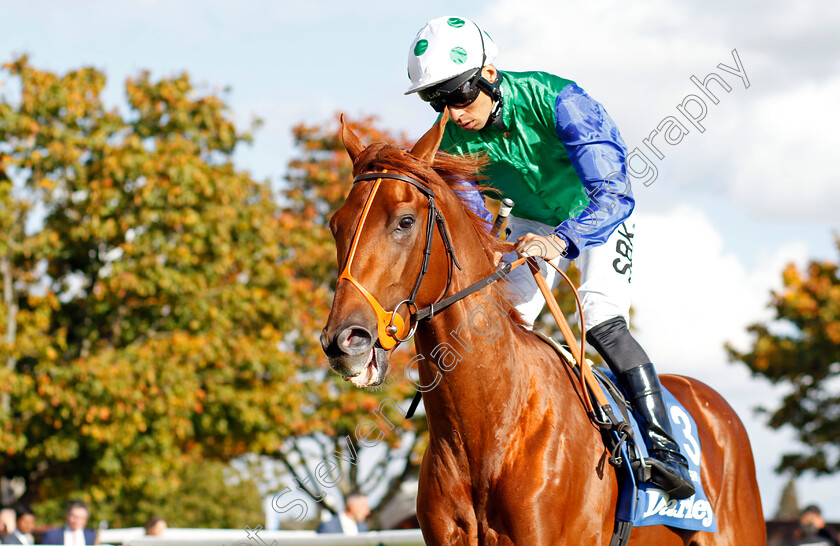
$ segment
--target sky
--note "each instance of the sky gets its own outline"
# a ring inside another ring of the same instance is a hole
[[[36,67],[62,72],[89,65],[107,73],[106,103],[122,106],[124,79],[148,68],[156,78],[187,72],[205,89],[226,91],[234,116],[243,127],[256,117],[264,120],[253,145],[237,152],[236,165],[273,184],[280,184],[293,153],[291,127],[300,122],[323,123],[342,111],[350,118],[374,114],[382,127],[419,139],[436,117],[416,96],[407,96],[406,60],[410,41],[427,20],[444,15],[469,17],[489,32],[501,50],[495,64],[502,70],[544,70],[573,80],[606,107],[631,150],[639,148],[658,172],[651,185],[635,184],[637,234],[634,251],[634,324],[638,337],[661,373],[693,375],[718,390],[737,411],[750,433],[766,517],[773,517],[786,477],[773,473],[782,453],[796,447],[793,430],[770,431],[753,409],[780,399],[787,389],[750,376],[745,366],[728,363],[723,345],[748,348],[746,325],[773,317],[767,304],[787,262],[803,266],[811,259],[838,261],[833,232],[840,233],[840,177],[829,165],[840,148],[840,3],[829,0],[651,1],[521,0],[399,2],[162,0],[0,1],[0,61],[26,52]],[[800,504],[820,503],[827,519],[840,522],[840,477],[805,476],[796,480]],[[688,130],[678,144],[668,144],[654,131],[670,118],[679,120]],[[692,112],[691,94],[703,99],[707,112],[697,128],[677,110],[684,102]],[[691,82],[715,72],[729,87],[708,83],[717,105]],[[644,142],[655,144],[662,157],[656,157]],[[720,67],[738,68],[741,77]]]

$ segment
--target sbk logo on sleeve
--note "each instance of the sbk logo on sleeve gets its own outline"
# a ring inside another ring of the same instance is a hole
[[[628,279],[628,283],[631,282],[632,272],[632,267],[633,239],[635,235],[631,229],[635,227],[634,225],[628,226],[627,222],[623,222],[617,230],[619,237],[616,241],[616,252],[618,256],[613,262],[613,267],[616,272],[622,275],[627,275]]]

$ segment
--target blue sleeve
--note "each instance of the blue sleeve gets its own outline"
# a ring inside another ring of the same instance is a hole
[[[475,182],[467,180],[458,180],[458,186],[472,186],[472,189],[467,189],[455,190],[456,194],[463,204],[474,213],[488,222],[488,231],[494,219],[492,214],[487,210],[484,197],[479,190]]]
[[[565,256],[569,259],[575,259],[583,250],[603,244],[613,232],[632,212],[635,204],[625,167],[626,146],[615,124],[601,105],[590,97],[577,85],[569,84],[558,94],[555,104],[555,123],[557,135],[565,147],[569,158],[583,185],[590,202],[586,207],[572,212],[571,217],[557,226],[554,233],[564,239],[567,245]]]

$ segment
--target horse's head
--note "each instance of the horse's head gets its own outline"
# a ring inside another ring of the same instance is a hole
[[[341,138],[354,164],[354,185],[342,207],[331,217],[330,226],[336,242],[340,274],[330,315],[321,335],[321,344],[333,369],[358,387],[379,386],[387,375],[389,367],[388,353],[400,342],[411,336],[411,312],[435,302],[447,289],[456,263],[443,208],[459,201],[432,166],[448,117],[445,113],[440,121],[421,138],[409,153],[381,142],[365,147],[341,118]]]

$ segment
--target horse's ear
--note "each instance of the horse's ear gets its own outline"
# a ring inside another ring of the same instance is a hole
[[[340,119],[341,128],[340,131],[340,138],[350,157],[354,163],[357,158],[365,148],[361,141],[345,121],[344,114],[341,114]]]
[[[416,157],[423,160],[430,165],[432,164],[436,153],[440,145],[444,132],[445,125],[449,119],[449,110],[445,109],[438,122],[419,139],[410,153]]]

